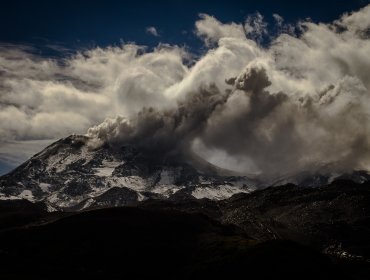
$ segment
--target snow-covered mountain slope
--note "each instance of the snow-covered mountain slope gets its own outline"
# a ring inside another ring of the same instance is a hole
[[[358,183],[370,180],[369,172],[357,171],[346,174],[335,174],[323,169],[319,172],[305,172],[281,177],[269,182],[265,182],[236,174],[230,171],[219,168],[193,155],[186,160],[180,162],[167,159],[153,159],[131,146],[123,146],[114,148],[108,145],[93,149],[88,144],[89,138],[85,136],[73,135],[54,143],[8,174],[0,177],[0,200],[26,199],[32,202],[44,202],[50,211],[58,210],[73,211],[104,207],[134,205],[148,199],[167,199],[171,200],[194,199],[202,199],[221,200],[226,199],[237,193],[247,193],[259,188],[281,185],[291,183],[301,186],[320,186],[328,184],[337,179],[348,179]]]
[[[159,161],[153,161],[132,147],[124,146],[116,149],[106,145],[96,149],[91,149],[87,144],[89,139],[85,136],[72,135],[54,143],[8,174],[0,177],[0,199],[26,199],[30,201],[44,201],[50,211],[57,210],[80,210],[98,207],[133,205],[148,198],[169,199],[193,198],[197,199],[206,198],[218,200],[228,198],[236,193],[253,191],[257,182],[246,177],[231,174],[197,158],[194,165],[187,163],[176,163],[163,160]]]
[[[324,166],[324,167],[311,171],[302,172],[295,174],[281,176],[265,184],[271,186],[279,186],[287,184],[294,184],[298,186],[311,187],[317,187],[330,184],[334,181],[339,180],[349,180],[360,184],[370,180],[370,175],[368,171],[362,170],[358,170],[350,171],[342,173],[334,172]]]

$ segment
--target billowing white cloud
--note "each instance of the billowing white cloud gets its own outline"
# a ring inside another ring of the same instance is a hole
[[[335,22],[337,24],[347,29],[351,32],[357,33],[358,32],[364,32],[368,34],[370,23],[369,12],[370,14],[370,4],[359,11],[345,14],[341,19]]]
[[[274,26],[277,32],[277,33],[281,34],[283,33],[290,34],[294,34],[296,27],[295,25],[289,23],[285,23],[284,20],[284,18],[278,14],[273,14],[273,17],[275,21],[275,26]]]
[[[257,12],[256,14],[248,16],[244,25],[244,29],[248,38],[250,38],[258,42],[262,40],[264,36],[268,34],[267,25],[267,24],[264,20],[262,15],[261,14]]]
[[[262,171],[266,174],[292,172],[312,168],[317,164],[328,164],[337,170],[341,168],[362,168],[369,165],[370,147],[369,107],[370,101],[370,56],[370,42],[368,32],[370,25],[370,5],[357,12],[345,15],[331,24],[300,22],[297,27],[284,25],[282,17],[275,16],[281,33],[271,43],[270,47],[260,47],[258,40],[267,35],[267,27],[260,14],[248,18],[245,23],[222,23],[210,15],[202,14],[195,24],[195,32],[207,45],[209,50],[190,67],[186,62],[193,56],[177,46],[160,45],[151,51],[133,44],[126,44],[119,47],[97,48],[59,60],[42,58],[23,48],[12,46],[5,46],[0,49],[0,136],[3,141],[15,141],[56,138],[73,133],[85,133],[87,129],[109,118],[106,122],[89,130],[91,136],[108,141],[118,138],[125,141],[149,134],[142,129],[147,121],[152,127],[160,127],[152,133],[159,142],[168,137],[164,144],[176,147],[175,142],[181,139],[181,147],[192,148],[215,163],[246,172]],[[181,122],[181,129],[173,130],[179,123],[174,122],[175,115]],[[294,27],[302,31],[299,36],[294,35]],[[191,106],[192,119],[185,108]],[[199,121],[199,127],[194,125]]]
[[[242,25],[234,23],[224,24],[222,23],[212,16],[205,14],[200,14],[199,17],[202,18],[195,23],[196,27],[196,33],[199,37],[203,38],[207,45],[218,42],[222,38],[232,38],[245,39],[245,33]]]
[[[104,49],[97,48],[74,56],[61,61],[50,59],[43,59],[18,49],[2,53],[0,60],[1,77],[0,117],[0,139],[10,139],[21,140],[60,137],[73,132],[81,133],[91,126],[102,121],[107,117],[122,114],[128,116],[138,111],[144,106],[151,106],[160,108],[172,102],[164,94],[165,90],[172,85],[182,80],[188,69],[183,63],[186,53],[181,49],[176,47],[160,46],[152,52],[145,53],[142,47],[134,45],[124,45],[120,47],[111,47]]]

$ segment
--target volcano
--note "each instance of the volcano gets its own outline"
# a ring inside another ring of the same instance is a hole
[[[252,191],[260,182],[217,167],[203,160],[195,155],[191,155],[186,159],[180,161],[169,158],[153,158],[146,155],[139,150],[132,146],[113,147],[106,145],[94,149],[89,146],[89,137],[73,135],[52,144],[7,175],[1,177],[0,199],[26,199],[32,202],[44,202],[50,211],[60,210],[75,211],[102,207],[135,205],[143,200],[152,199],[199,199],[206,198],[214,200],[226,199],[237,193],[247,193]]]
[[[169,200],[199,199],[222,200],[239,193],[247,193],[270,186],[277,186],[291,183],[301,187],[317,187],[329,184],[336,179],[347,179],[359,183],[369,181],[370,175],[365,171],[353,171],[341,174],[332,174],[327,170],[312,172],[307,172],[279,177],[268,181],[256,176],[252,177],[243,175],[217,167],[194,154],[183,157],[165,157],[161,158],[149,156],[132,145],[125,145],[116,147],[106,144],[94,149],[89,143],[90,138],[82,135],[71,135],[52,144],[9,173],[0,178],[0,200],[7,200],[25,199],[31,202],[43,202],[49,211],[76,211],[99,208],[137,205],[143,201],[152,199]]]

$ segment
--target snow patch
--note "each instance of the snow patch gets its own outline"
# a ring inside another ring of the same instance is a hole
[[[103,167],[107,167],[114,168],[124,163],[122,160],[122,162],[116,161],[109,161],[104,159],[102,162],[101,166]]]
[[[51,185],[47,183],[39,183],[39,186],[43,192],[49,192],[49,189]]]
[[[11,196],[13,195],[8,196],[4,194],[0,193],[0,200],[20,200],[21,198],[17,196]]]
[[[81,209],[82,210],[87,208],[91,206],[95,201],[94,199],[90,198],[89,200],[88,198]]]
[[[17,196],[22,199],[26,199],[32,202],[36,201],[35,200],[33,195],[31,191],[29,190],[24,190]]]
[[[80,160],[83,161],[82,166],[86,165],[91,162],[94,158],[96,152],[92,151],[91,151],[86,147],[82,147],[80,150],[71,152],[67,151],[61,152],[56,154],[49,157],[48,156],[47,162],[46,171],[50,171],[54,169],[58,173],[59,173],[67,169],[68,166]]]
[[[67,168],[67,166],[73,163],[82,158],[80,154],[75,154],[71,153],[67,155],[61,154],[57,154],[49,157],[46,169],[46,171],[50,171],[55,168],[56,173],[59,173],[63,171]]]
[[[86,165],[91,162],[92,159],[93,161],[95,154],[95,152],[91,151],[87,148],[83,147],[81,150],[80,154],[81,158],[82,158],[86,161],[81,165]]]
[[[52,206],[48,204],[46,205],[47,207],[47,212],[54,212],[59,211],[57,209]]]
[[[139,202],[144,200],[146,197],[139,192],[137,193],[138,197],[138,200]]]
[[[122,162],[114,161],[103,160],[101,165],[97,168],[93,168],[94,171],[95,169],[95,175],[101,177],[105,177],[112,176],[112,174],[115,168],[120,165],[122,164]]]
[[[97,176],[102,177],[106,177],[111,176],[114,170],[114,168],[108,167],[104,167],[100,168],[94,168],[92,169],[96,172],[94,174]]]
[[[183,186],[171,185],[158,185],[154,187],[150,192],[163,195],[164,196],[167,198],[175,193],[180,190],[186,187]]]
[[[233,195],[239,193],[248,193],[251,191],[250,190],[229,185],[218,185],[220,186],[206,187],[199,187],[195,189],[192,193],[192,196],[198,199],[207,198],[213,200],[221,200],[229,198]]]
[[[124,187],[137,191],[142,191],[146,190],[147,186],[147,184],[146,180],[141,177],[137,176],[129,176],[125,177],[111,177],[106,179],[109,183],[111,187]]]

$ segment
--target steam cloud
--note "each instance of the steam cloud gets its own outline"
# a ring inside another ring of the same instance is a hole
[[[285,24],[281,16],[274,14],[279,34],[267,48],[260,45],[262,38],[268,36],[267,25],[260,14],[246,20],[245,24],[229,23],[225,24],[208,15],[202,14],[196,24],[196,33],[210,50],[190,66],[193,56],[185,50],[175,46],[161,45],[149,53],[142,47],[133,44],[103,49],[99,48],[75,55],[61,62],[32,55],[29,50],[5,47],[1,48],[0,67],[1,98],[0,131],[1,139],[23,140],[52,138],[87,129],[93,143],[134,144],[154,155],[171,155],[182,156],[194,151],[217,165],[247,173],[260,173],[268,177],[320,168],[325,165],[332,171],[369,168],[370,164],[370,55],[370,5],[357,12],[343,15],[340,19],[330,24],[301,22],[294,26]],[[104,122],[93,127],[107,117]]]

